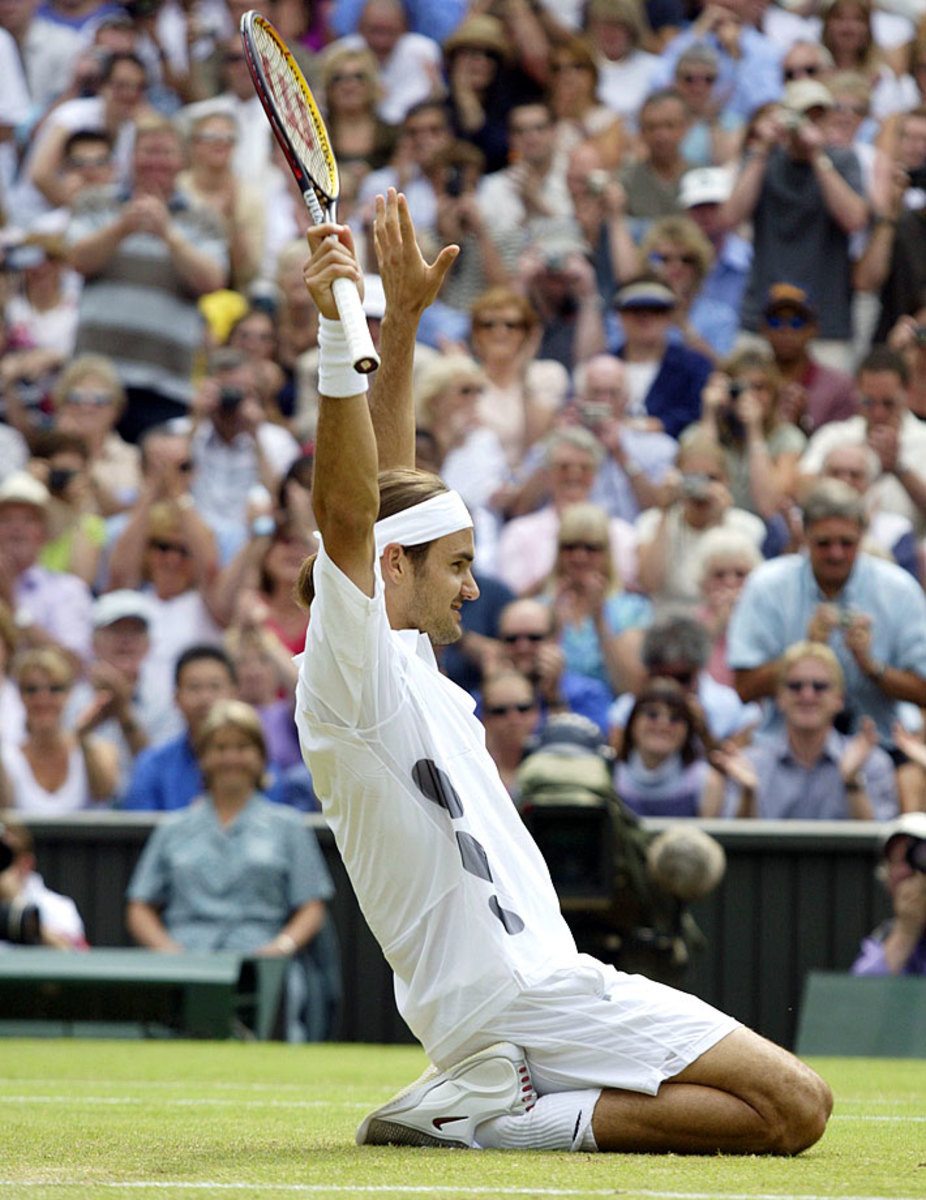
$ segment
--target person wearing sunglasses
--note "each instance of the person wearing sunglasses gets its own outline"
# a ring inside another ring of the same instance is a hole
[[[675,298],[674,322],[683,339],[685,346],[716,362],[722,347],[732,345],[739,327],[739,313],[715,300],[702,296],[702,287],[714,265],[715,255],[713,246],[695,222],[686,216],[679,215],[659,219],[651,225],[641,244],[639,270],[652,272],[654,276],[670,288]]]
[[[65,729],[64,712],[75,678],[74,666],[66,655],[50,645],[21,651],[14,660],[13,673],[25,712],[25,732],[21,740],[6,737],[2,743],[2,773],[9,806],[25,813],[59,815],[99,806],[112,799],[119,780],[117,747],[92,733],[95,713],[93,706],[81,715],[73,730]]]
[[[904,807],[919,808],[923,802],[921,774],[895,745],[893,726],[898,719],[914,730],[922,723],[916,709],[926,704],[926,598],[919,583],[897,564],[859,551],[866,525],[865,500],[847,484],[833,478],[816,483],[803,501],[803,527],[807,553],[781,556],[757,566],[747,580],[728,625],[728,659],[740,697],[764,702],[762,733],[780,730],[784,720],[777,698],[782,655],[792,643],[807,640],[831,647],[844,674],[844,711],[840,714],[839,729],[854,735],[865,717],[873,719],[880,744],[893,754]]]
[[[483,680],[481,714],[486,731],[486,747],[498,769],[501,779],[513,800],[517,799],[516,781],[518,769],[526,754],[530,738],[537,730],[540,720],[540,709],[531,682],[524,676],[510,668],[501,670]]]
[[[790,645],[779,662],[775,700],[783,719],[781,728],[742,749],[720,748],[713,757],[726,776],[722,805],[724,815],[741,818],[827,820],[888,820],[897,814],[898,801],[894,765],[889,755],[878,744],[877,729],[869,716],[862,719],[857,732],[850,736],[837,731],[833,723],[845,704],[843,671],[833,650],[819,642],[804,640]]]
[[[772,284],[767,293],[759,332],[771,348],[781,381],[780,394],[781,409],[784,416],[808,435],[830,422],[845,421],[858,412],[858,394],[855,382],[848,373],[818,360],[812,352],[813,343],[819,337],[820,327],[816,307],[805,288],[791,282],[781,281]]]

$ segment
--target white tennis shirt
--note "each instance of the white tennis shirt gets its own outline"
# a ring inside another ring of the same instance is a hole
[[[484,732],[469,695],[439,673],[428,638],[414,631],[393,631],[388,624],[379,564],[375,568],[375,596],[368,599],[320,550],[315,568],[316,594],[297,686],[296,717],[303,753],[362,910],[393,971],[398,1009],[433,1060],[452,1060],[453,1050],[517,995],[561,969],[575,966],[578,956],[542,856],[520,820],[485,746]]]

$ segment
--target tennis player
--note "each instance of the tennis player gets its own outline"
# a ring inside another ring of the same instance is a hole
[[[335,277],[361,278],[347,227],[331,225],[310,229],[306,283],[321,313],[318,416],[313,503],[323,545],[314,564],[312,615],[297,687],[297,724],[316,789],[366,918],[393,970],[398,1008],[433,1064],[420,1079],[362,1121],[358,1143],[497,1148],[795,1154],[819,1140],[833,1104],[827,1084],[796,1058],[698,999],[578,954],[540,853],[525,830],[487,752],[472,698],[439,673],[432,648],[459,639],[461,606],[475,597],[472,520],[460,498],[433,475],[402,466],[380,475],[379,467],[412,462],[414,432],[410,380],[378,381],[372,417],[364,378],[353,371],[330,291]],[[434,297],[457,251],[446,249],[431,267],[419,257],[404,197],[378,201],[375,237],[387,297],[381,371],[409,369],[418,316]]]

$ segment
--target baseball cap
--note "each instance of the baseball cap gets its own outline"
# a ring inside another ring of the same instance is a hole
[[[144,594],[130,589],[121,589],[101,595],[93,604],[92,613],[92,622],[95,629],[104,628],[126,618],[134,618],[142,621],[149,626],[153,615],[150,602]]]
[[[598,754],[607,752],[608,748],[597,725],[590,719],[580,714],[570,712],[551,715],[534,742],[533,749],[573,756],[591,753]]]
[[[807,290],[795,284],[784,282],[779,282],[771,286],[767,293],[763,313],[767,315],[777,309],[786,307],[795,309],[811,319],[816,319],[816,309]]]
[[[799,113],[805,113],[815,107],[832,108],[834,103],[830,91],[824,84],[817,80],[808,78],[793,81],[786,86],[784,93],[784,103],[787,108]]]
[[[636,309],[658,309],[668,311],[676,307],[676,298],[668,286],[656,280],[639,280],[620,287],[615,294],[613,303],[615,308],[620,311]]]
[[[19,470],[10,473],[0,484],[0,505],[7,503],[17,503],[30,505],[45,510],[50,500],[50,494],[46,486],[27,471]]]
[[[680,183],[679,198],[680,207],[686,209],[708,203],[724,203],[732,193],[732,180],[729,172],[723,167],[705,167],[688,171],[683,176]]]

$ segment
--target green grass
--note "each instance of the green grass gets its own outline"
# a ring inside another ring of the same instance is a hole
[[[352,1133],[366,1110],[376,1106],[423,1069],[423,1055],[414,1048],[346,1045],[297,1047],[273,1044],[0,1039],[0,1121],[0,1198],[110,1200],[114,1197],[317,1197],[429,1195],[435,1197],[498,1196],[800,1197],[926,1197],[926,1063],[913,1061],[826,1059],[813,1062],[837,1093],[836,1113],[823,1140],[803,1156],[789,1159],[439,1151],[355,1147]]]

